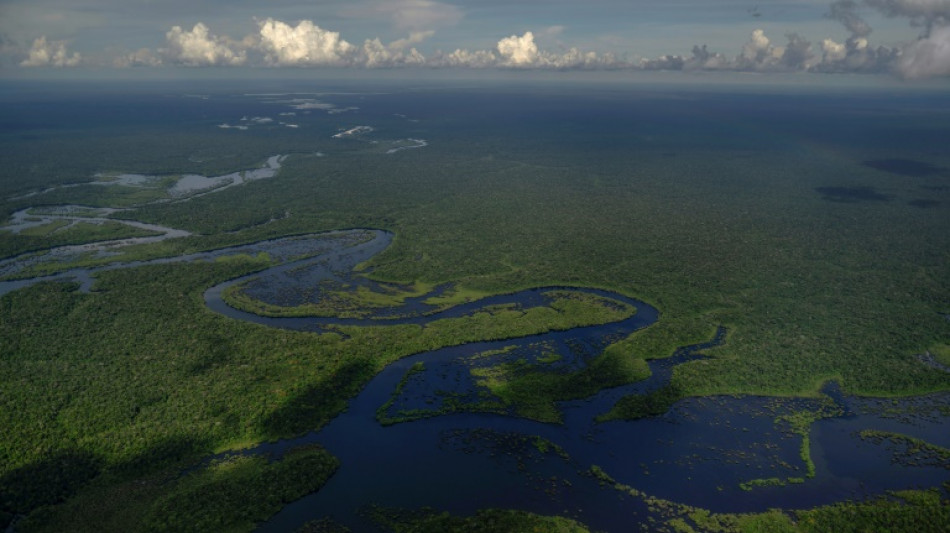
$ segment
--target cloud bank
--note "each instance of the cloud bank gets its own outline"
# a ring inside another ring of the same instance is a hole
[[[162,51],[172,62],[189,66],[216,66],[220,65],[237,66],[245,64],[247,57],[245,50],[237,49],[237,45],[226,37],[219,37],[211,33],[208,27],[200,22],[195,25],[191,31],[184,31],[180,26],[174,26],[166,35],[167,48]]]
[[[348,63],[348,56],[355,47],[341,38],[339,33],[325,30],[307,20],[300,21],[295,27],[282,22],[269,18],[259,23],[260,46],[265,54],[264,59],[267,64],[278,66],[312,66],[343,65]]]
[[[654,58],[633,58],[583,50],[558,44],[553,51],[541,45],[560,37],[565,27],[555,26],[505,36],[483,49],[458,48],[451,52],[435,51],[425,55],[415,47],[435,34],[435,27],[446,28],[458,23],[463,14],[456,6],[431,0],[378,0],[344,10],[344,16],[372,16],[386,18],[406,36],[385,44],[379,37],[350,43],[339,33],[322,27],[307,19],[290,23],[272,18],[257,20],[257,31],[239,40],[214,33],[201,21],[188,30],[176,25],[165,34],[165,46],[155,51],[144,49],[114,57],[114,67],[173,65],[198,67],[231,66],[392,68],[414,66],[434,68],[567,69],[716,70],[764,72],[890,72],[908,79],[950,75],[950,0],[836,0],[831,3],[825,16],[840,23],[849,36],[841,42],[829,36],[814,42],[795,32],[776,38],[757,28],[737,50],[724,52],[709,49],[706,45],[689,43],[682,48],[689,54],[669,54]],[[896,47],[873,46],[869,40],[874,30],[861,13],[872,9],[885,16],[906,19],[916,38]],[[80,65],[84,58],[67,50],[65,41],[47,41],[45,36],[35,40],[20,65],[32,67],[63,67]]]
[[[73,67],[78,66],[82,60],[80,53],[73,53],[70,55],[66,48],[66,41],[48,41],[44,35],[34,40],[34,41],[28,53],[28,57],[20,63],[21,66],[28,67]]]
[[[912,79],[936,76],[950,76],[950,26],[944,26],[930,30],[929,35],[911,44],[897,60],[897,68],[904,77]]]

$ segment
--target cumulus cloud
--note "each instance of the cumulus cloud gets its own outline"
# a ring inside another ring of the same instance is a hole
[[[28,53],[28,57],[20,63],[21,66],[30,67],[71,67],[78,66],[81,61],[81,55],[77,53],[68,54],[65,41],[48,41],[44,35],[34,40],[34,41]]]
[[[189,32],[176,25],[166,34],[167,48],[162,51],[170,61],[189,66],[207,66],[224,65],[235,66],[244,64],[247,58],[246,51],[237,49],[240,45],[225,37],[219,37],[211,33],[207,26],[199,22]]]
[[[533,66],[538,60],[539,55],[537,46],[534,42],[534,36],[532,32],[528,31],[520,37],[515,35],[501,39],[496,46],[503,65],[516,67]]]
[[[663,55],[658,58],[652,59],[645,59],[641,60],[639,67],[645,70],[669,70],[674,71],[683,69],[685,65],[685,58],[678,55]]]
[[[789,41],[783,46],[775,46],[762,29],[755,29],[736,57],[729,57],[721,53],[709,50],[706,45],[694,46],[690,56],[666,55],[656,59],[641,60],[639,67],[648,70],[724,70],[747,71],[785,71],[810,70],[820,62],[813,52],[811,43],[795,33],[785,35]]]
[[[683,66],[684,70],[715,70],[729,68],[730,64],[729,60],[721,53],[709,51],[705,44],[701,46],[694,45],[692,51],[692,56],[686,59]]]
[[[740,69],[760,69],[764,66],[773,64],[775,60],[774,54],[775,50],[770,41],[762,29],[756,29],[752,33],[749,39],[744,45],[740,54],[736,60],[736,67]]]
[[[351,54],[355,51],[355,47],[341,38],[339,33],[325,30],[308,20],[302,20],[294,27],[280,21],[269,18],[260,22],[260,45],[265,55],[265,60],[269,65],[288,66],[343,65],[348,63]]]
[[[917,40],[892,53],[891,62],[898,73],[904,78],[918,78],[950,75],[950,0],[864,0],[886,16],[908,18],[913,25],[925,27],[924,32]]]
[[[847,55],[847,48],[845,44],[835,42],[831,39],[824,39],[821,44],[823,55],[823,62],[828,63],[832,63],[844,59]]]
[[[540,48],[535,41],[534,32],[528,31],[521,35],[513,35],[501,39],[497,42],[494,50],[479,50],[473,51],[458,49],[449,54],[437,54],[426,62],[427,66],[440,67],[453,67],[486,68],[491,67],[525,69],[612,69],[632,66],[628,63],[624,63],[611,54],[598,54],[594,52],[584,52],[572,47],[561,53],[547,51]]]
[[[917,41],[906,47],[897,62],[897,69],[904,78],[921,78],[935,76],[950,76],[950,26],[942,26],[931,30],[928,36]]]
[[[161,65],[163,61],[195,66],[242,65],[250,62],[272,66],[393,68],[405,66],[531,69],[613,69],[862,72],[895,72],[907,78],[947,75],[947,50],[950,39],[950,0],[834,0],[826,16],[841,23],[850,36],[843,43],[831,38],[820,40],[816,46],[803,36],[790,32],[785,43],[778,43],[761,29],[755,29],[734,57],[698,45],[685,55],[666,55],[633,63],[615,56],[570,48],[557,40],[565,28],[558,25],[503,37],[487,50],[457,49],[449,54],[438,51],[426,56],[414,47],[434,35],[431,25],[454,23],[462,17],[458,8],[431,0],[375,0],[350,9],[350,13],[370,11],[392,17],[395,26],[407,29],[407,36],[386,44],[377,37],[352,45],[337,32],[324,29],[307,19],[291,24],[271,18],[257,21],[258,31],[239,42],[214,34],[201,22],[188,32],[175,25],[166,35],[168,45],[157,55],[145,49],[120,55],[114,62],[115,66]],[[904,17],[926,28],[916,41],[899,48],[872,47],[867,39],[873,30],[858,12],[860,7],[876,9],[887,16]],[[63,42],[48,42],[38,39],[23,65],[74,65],[80,61],[78,54],[68,55]],[[541,47],[540,42],[555,45],[554,51]]]
[[[788,41],[780,60],[783,65],[792,70],[802,69],[806,70],[815,65],[814,58],[810,42],[803,37],[795,33],[787,34]]]
[[[378,38],[371,40],[366,40],[360,52],[357,63],[368,68],[422,65],[426,64],[426,59],[416,48],[411,48],[408,52],[404,52],[399,49],[400,44],[395,46],[392,42],[389,46],[384,46]]]
[[[446,55],[440,54],[428,62],[430,66],[447,67],[458,67],[485,68],[497,65],[497,57],[492,51],[482,50],[471,51],[463,49],[457,49],[453,52]]]

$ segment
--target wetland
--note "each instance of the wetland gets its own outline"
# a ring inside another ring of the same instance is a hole
[[[169,530],[222,528],[282,531],[330,526],[387,531],[417,523],[557,523],[603,531],[649,529],[741,530],[751,523],[816,530],[849,516],[868,527],[910,513],[918,531],[945,527],[950,376],[939,362],[949,339],[945,156],[934,146],[895,146],[880,154],[886,129],[872,116],[856,120],[862,142],[847,144],[841,124],[818,116],[796,117],[781,95],[745,95],[753,106],[767,106],[780,129],[764,136],[756,113],[744,114],[740,98],[704,94],[682,108],[649,91],[630,96],[603,87],[586,92],[494,90],[486,117],[456,111],[459,99],[490,99],[465,87],[419,95],[400,91],[319,95],[323,108],[221,89],[201,101],[143,93],[114,104],[174,108],[187,122],[155,117],[149,127],[118,132],[161,151],[162,160],[127,158],[92,141],[98,137],[26,139],[23,131],[4,131],[4,143],[20,147],[21,170],[41,145],[75,155],[42,178],[43,163],[2,185],[7,222],[0,230],[0,350],[4,469],[0,471],[1,517],[19,530]],[[741,117],[732,137],[710,135],[717,123],[695,106]],[[293,108],[296,129],[263,119]],[[245,130],[219,128],[236,116],[255,117]],[[44,100],[40,91],[18,108],[25,114]],[[903,127],[938,128],[918,116]],[[930,95],[885,104],[914,107]],[[807,148],[819,142],[835,146],[835,155]]]

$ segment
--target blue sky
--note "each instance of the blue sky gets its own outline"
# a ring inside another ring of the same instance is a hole
[[[59,67],[301,67],[350,66],[362,68],[389,67],[572,69],[750,70],[754,71],[887,72],[910,78],[950,76],[950,0],[734,0],[206,0],[0,0],[0,68]],[[854,33],[854,19],[873,31]],[[830,17],[834,5],[838,18]]]

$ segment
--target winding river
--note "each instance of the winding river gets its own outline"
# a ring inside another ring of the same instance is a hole
[[[802,508],[881,494],[887,490],[937,486],[947,480],[947,464],[936,461],[903,462],[899,443],[866,441],[856,434],[866,428],[909,435],[950,448],[945,416],[939,408],[950,400],[948,393],[910,399],[911,413],[893,417],[880,401],[843,396],[833,385],[826,389],[844,414],[815,422],[810,429],[811,453],[817,475],[800,483],[742,489],[739,484],[762,478],[803,478],[807,469],[800,456],[801,438],[775,419],[805,409],[819,409],[818,400],[745,396],[690,398],[676,403],[666,414],[639,420],[598,423],[594,420],[627,394],[644,394],[668,383],[675,366],[702,358],[702,350],[724,341],[723,329],[706,343],[681,348],[671,357],[649,361],[652,377],[629,385],[604,390],[585,400],[559,403],[564,424],[545,424],[511,415],[443,410],[446,401],[475,401],[483,391],[472,378],[471,368],[559,354],[550,368],[577,369],[609,344],[657,321],[657,309],[621,294],[595,289],[552,287],[499,295],[441,310],[425,304],[426,296],[409,299],[399,312],[352,319],[265,317],[231,308],[220,295],[235,283],[257,300],[280,305],[298,305],[321,298],[319,291],[310,291],[324,282],[374,288],[374,282],[353,272],[356,267],[391,245],[393,234],[377,230],[348,230],[270,240],[178,257],[73,270],[43,278],[0,282],[0,294],[43,280],[79,280],[82,290],[90,289],[98,272],[147,264],[206,260],[239,253],[268,253],[278,266],[211,287],[203,296],[209,309],[232,318],[284,329],[320,331],[342,325],[424,324],[437,319],[465,316],[493,305],[528,308],[547,304],[552,290],[584,292],[636,307],[635,315],[610,323],[499,341],[470,343],[417,354],[388,365],[326,427],[298,438],[263,444],[238,453],[280,455],[287,449],[306,443],[319,443],[340,459],[342,466],[322,489],[286,507],[260,527],[265,531],[290,531],[313,519],[328,517],[357,531],[373,531],[376,526],[366,517],[367,504],[406,508],[430,507],[467,515],[485,507],[515,508],[574,517],[597,531],[629,531],[650,516],[644,499],[602,484],[586,473],[596,464],[615,479],[652,496],[722,512],[762,511],[771,508]],[[429,410],[432,416],[386,426],[377,421],[377,410],[388,402],[390,415],[403,410]]]
[[[649,361],[652,377],[637,383],[605,390],[585,400],[560,403],[564,424],[545,424],[513,416],[485,413],[439,411],[446,401],[477,400],[479,388],[470,375],[472,367],[520,359],[532,360],[556,350],[562,368],[576,368],[598,354],[608,344],[658,320],[658,310],[643,302],[609,291],[569,288],[622,302],[638,309],[635,315],[617,322],[500,341],[470,343],[413,355],[391,364],[371,380],[345,411],[319,431],[240,452],[280,456],[286,449],[306,443],[319,443],[340,459],[343,466],[320,491],[289,505],[260,528],[265,531],[289,531],[315,518],[328,517],[357,531],[375,530],[365,512],[368,504],[407,508],[429,507],[465,514],[487,507],[515,508],[574,517],[596,530],[627,531],[648,517],[645,501],[598,482],[586,473],[595,464],[617,480],[652,496],[723,512],[762,511],[771,508],[802,508],[876,495],[888,490],[939,485],[947,479],[947,465],[937,461],[900,462],[900,447],[862,440],[857,432],[868,429],[911,435],[948,448],[950,441],[939,409],[950,397],[945,394],[906,400],[918,405],[903,417],[892,416],[874,400],[843,396],[832,383],[824,391],[834,399],[843,414],[815,422],[809,432],[816,475],[799,483],[741,489],[741,483],[768,478],[805,478],[807,469],[800,455],[802,439],[775,419],[805,409],[820,410],[819,399],[748,397],[690,398],[679,402],[665,415],[638,420],[595,423],[595,418],[627,394],[645,394],[669,382],[674,366],[701,358],[701,351],[724,341],[724,329],[706,343],[680,348],[673,357]],[[526,308],[546,303],[548,287],[495,296],[433,313],[419,298],[408,301],[405,314],[354,319],[264,317],[231,308],[221,298],[221,290],[238,283],[257,300],[278,304],[300,304],[301,287],[312,287],[327,280],[350,284],[373,282],[352,275],[353,268],[389,246],[392,234],[372,230],[372,238],[340,243],[345,246],[212,287],[204,295],[209,308],[232,318],[287,329],[314,331],[336,325],[424,324],[435,319],[464,316],[490,305],[507,304]],[[377,409],[391,401],[388,413],[428,409],[433,416],[387,426],[377,422]],[[539,445],[538,436],[558,447]]]

